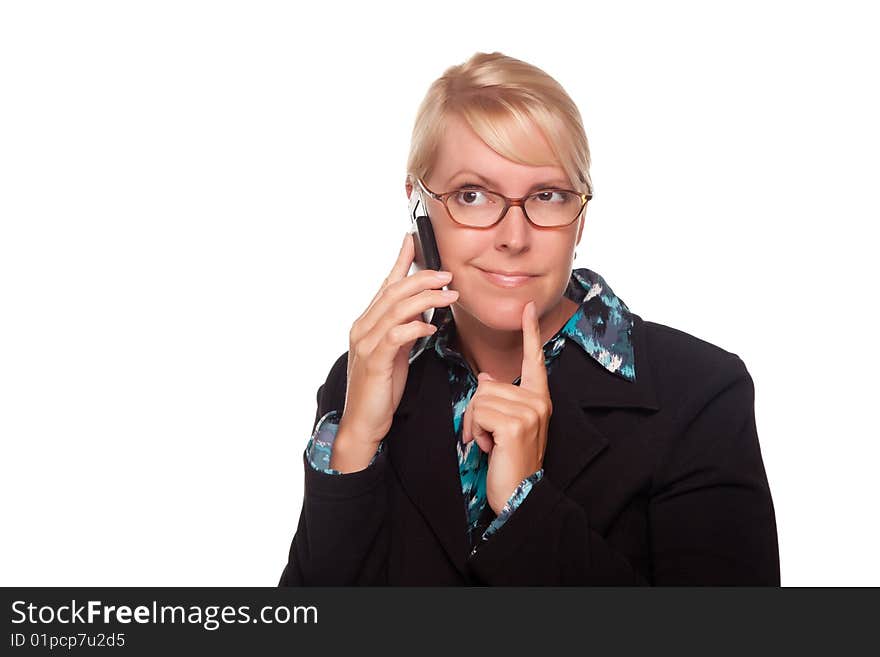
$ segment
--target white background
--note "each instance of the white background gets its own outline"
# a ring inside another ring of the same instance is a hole
[[[542,67],[564,86],[581,109],[592,151],[595,191],[575,265],[599,272],[635,313],[739,353],[755,380],[758,431],[776,509],[784,586],[880,585],[876,470],[878,461],[875,233],[878,217],[878,26],[863,2],[506,2],[380,3],[152,2],[4,2],[0,8],[0,522],[0,583],[7,585],[276,585],[302,508],[303,452],[314,422],[315,394],[335,359],[348,348],[347,333],[391,267],[406,229],[405,164],[415,110],[429,85],[446,68],[479,51],[499,51]]]

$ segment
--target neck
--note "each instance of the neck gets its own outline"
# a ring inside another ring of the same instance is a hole
[[[500,382],[512,382],[520,376],[523,356],[523,338],[521,330],[511,331],[497,330],[487,326],[470,314],[459,312],[453,306],[453,316],[455,323],[455,336],[453,340],[453,346],[464,358],[470,366],[475,377],[481,372],[487,372]],[[539,319],[540,332],[542,344],[555,335],[577,309],[579,304],[563,296],[559,303]]]

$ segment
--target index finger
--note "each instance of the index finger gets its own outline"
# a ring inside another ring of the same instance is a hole
[[[412,233],[407,232],[402,243],[397,259],[394,265],[388,275],[384,280],[366,308],[358,319],[367,315],[377,301],[383,290],[393,283],[405,278],[415,255]]]
[[[394,283],[405,278],[408,272],[415,255],[413,238],[412,233],[407,232],[402,243],[398,256],[389,274],[385,279],[374,297],[373,302],[377,299],[382,290]]]
[[[411,232],[406,232],[404,239],[396,261],[384,283],[383,288],[404,278],[409,270],[411,264],[415,255],[413,237]]]
[[[548,388],[544,352],[540,334],[540,326],[537,314],[536,302],[532,300],[524,307],[522,319],[523,343],[523,360],[520,386],[541,393],[546,392]]]

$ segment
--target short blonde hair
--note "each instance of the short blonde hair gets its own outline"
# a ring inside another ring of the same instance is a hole
[[[432,84],[417,111],[407,164],[407,178],[417,176],[425,179],[430,175],[449,114],[455,114],[462,118],[488,146],[506,158],[521,164],[537,166],[560,166],[566,173],[576,191],[592,194],[589,145],[578,108],[560,84],[540,68],[498,52],[488,53],[477,52],[462,64],[451,66]],[[512,146],[530,125],[536,125],[551,146],[556,161],[551,161],[518,151]]]

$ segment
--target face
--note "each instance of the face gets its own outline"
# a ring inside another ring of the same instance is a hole
[[[570,278],[574,251],[581,238],[585,211],[570,225],[559,228],[536,228],[527,221],[520,207],[510,207],[501,222],[490,228],[471,228],[457,224],[451,219],[440,201],[428,198],[428,209],[444,269],[454,273],[449,288],[459,290],[459,298],[453,306],[456,323],[463,312],[490,329],[519,332],[522,327],[522,310],[529,300],[535,300],[539,317],[566,312],[563,295]],[[569,189],[574,188],[560,166],[533,166],[518,164],[501,156],[482,141],[461,118],[453,117],[445,133],[430,177],[424,181],[428,188],[439,194],[457,189],[465,183],[477,184],[511,198],[519,198],[533,191],[536,184],[545,183]],[[488,276],[486,272],[523,272],[531,275],[521,283],[510,285]],[[550,148],[540,132],[535,129],[527,136],[528,143],[519,145],[526,152]]]

